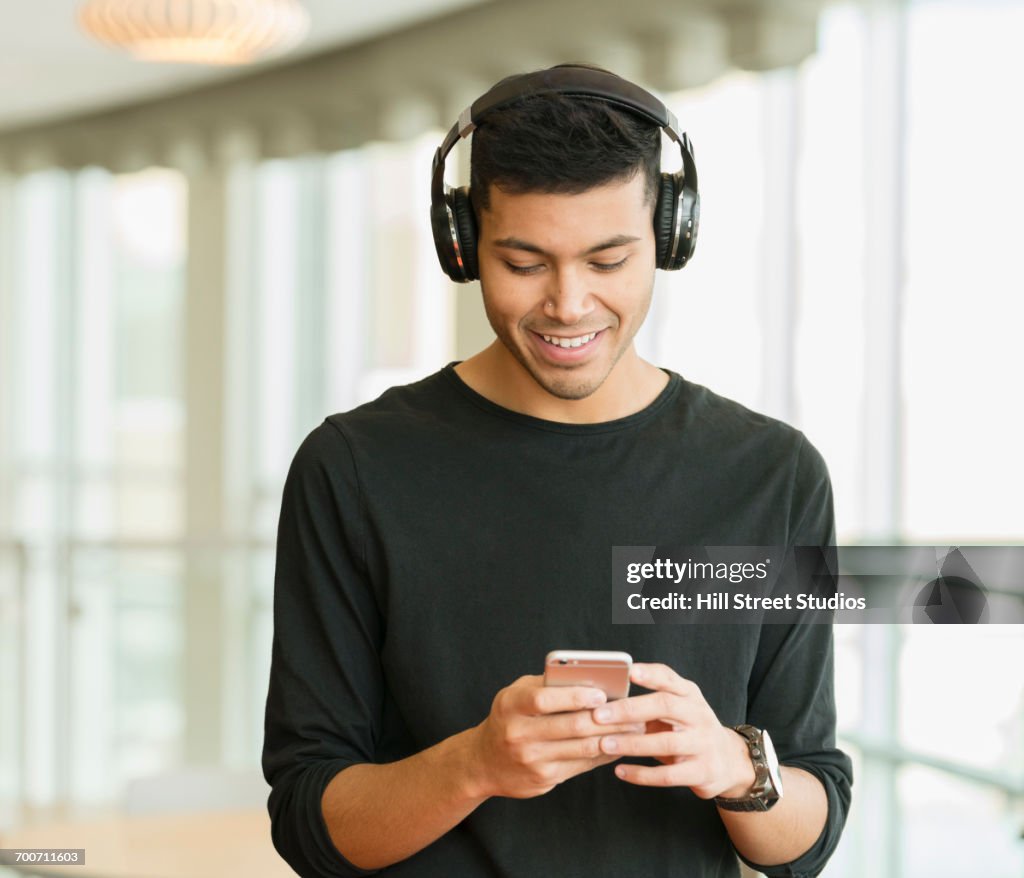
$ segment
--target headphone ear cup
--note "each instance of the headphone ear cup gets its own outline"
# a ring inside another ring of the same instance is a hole
[[[666,263],[671,251],[672,238],[675,221],[675,213],[678,202],[676,188],[676,175],[662,172],[661,178],[653,220],[656,248],[656,268],[665,269],[669,267]]]
[[[682,173],[663,173],[654,220],[657,267],[666,270],[679,270],[691,259],[695,249],[699,223],[699,196],[698,191],[685,187]],[[673,245],[673,238],[678,225],[679,241]]]
[[[477,232],[475,214],[470,200],[468,187],[459,187],[452,192],[452,207],[458,238],[458,249],[461,254],[466,282],[478,279],[479,275],[477,263]]]
[[[672,270],[681,268],[690,261],[695,250],[699,228],[700,210],[700,196],[696,190],[683,185],[679,202],[679,209],[682,215],[679,225],[680,240],[677,253],[672,265],[667,267]]]

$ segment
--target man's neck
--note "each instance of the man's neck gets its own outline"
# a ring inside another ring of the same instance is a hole
[[[599,388],[587,397],[580,399],[564,399],[545,390],[527,370],[497,340],[486,349],[455,366],[456,373],[472,389],[490,401],[507,409],[542,419],[565,423],[600,423],[628,416],[644,409],[658,397],[668,382],[668,374],[639,357],[632,346],[615,365]]]

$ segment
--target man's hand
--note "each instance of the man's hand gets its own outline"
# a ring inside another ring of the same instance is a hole
[[[599,745],[602,735],[640,733],[645,729],[642,721],[608,722],[600,724],[594,721],[592,710],[606,702],[605,692],[595,687],[544,687],[543,676],[523,676],[496,694],[488,717],[475,729],[474,759],[478,772],[479,795],[527,798],[542,795],[569,778],[617,760],[621,754],[603,753]]]
[[[387,764],[357,763],[338,772],[325,787],[320,806],[331,838],[340,853],[358,867],[369,870],[384,868],[412,855],[438,839],[491,796],[526,798],[542,795],[566,779],[617,760],[618,756],[603,754],[599,747],[600,735],[643,732],[644,723],[596,724],[591,710],[607,701],[603,690],[587,687],[545,687],[541,676],[525,676],[498,692],[486,720],[411,756]]]
[[[619,765],[615,775],[631,783],[650,786],[688,786],[701,798],[709,799],[719,795],[737,797],[745,795],[754,784],[755,776],[747,744],[739,734],[721,724],[695,683],[685,679],[665,664],[632,665],[631,680],[653,692],[612,702],[593,710],[594,722],[608,730],[600,740],[600,751],[610,757],[643,756],[656,758],[663,766]],[[611,728],[625,723],[644,723],[645,733],[623,734]]]

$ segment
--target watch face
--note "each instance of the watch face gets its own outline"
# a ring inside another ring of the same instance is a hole
[[[764,752],[770,776],[775,790],[779,797],[783,795],[783,790],[778,758],[768,732],[764,731],[762,735]]]

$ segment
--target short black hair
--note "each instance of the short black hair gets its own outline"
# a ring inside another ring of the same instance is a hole
[[[515,194],[530,192],[577,194],[604,184],[632,179],[638,172],[645,177],[645,200],[654,205],[660,184],[661,128],[651,121],[596,98],[568,96],[552,91],[533,94],[488,114],[472,134],[470,196],[476,216],[489,207],[490,185]]]

